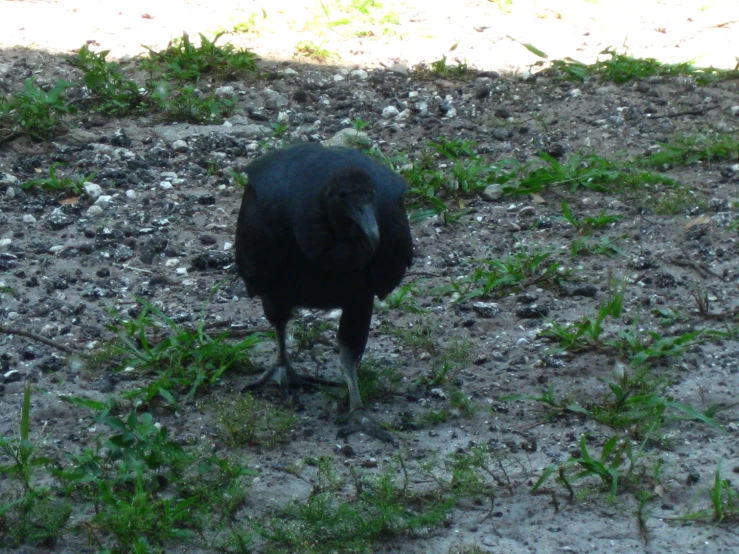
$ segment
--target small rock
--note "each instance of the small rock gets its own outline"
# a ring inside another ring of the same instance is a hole
[[[290,76],[298,75],[298,73],[297,71],[293,69],[288,67],[283,70],[283,75]]]
[[[111,142],[114,146],[125,147],[130,146],[132,142],[126,133],[124,129],[120,128],[115,131],[115,133],[111,138]]]
[[[382,111],[382,117],[388,119],[393,118],[399,114],[399,110],[395,107],[393,106],[386,106]]]
[[[371,145],[371,141],[368,135],[365,133],[352,128],[345,128],[336,133],[334,136],[321,143],[325,146],[343,146],[364,149],[369,149]]]
[[[735,106],[731,106],[729,109],[730,114],[734,116],[739,116],[739,105],[733,105]]]
[[[288,99],[283,95],[278,92],[271,89],[266,88],[262,90],[262,95],[265,100],[265,105],[268,109],[275,110],[285,107],[289,104]]]
[[[8,173],[0,172],[0,186],[16,186],[20,185],[20,180],[13,175]]]
[[[532,319],[546,317],[549,315],[549,311],[548,307],[542,305],[536,304],[531,304],[517,309],[516,314],[518,317],[526,319]]]
[[[277,119],[277,123],[288,124],[289,122],[289,115],[287,111],[280,111],[278,114]]]
[[[112,205],[112,198],[114,198],[110,195],[100,195],[97,199],[94,204],[103,208],[106,208]]]
[[[22,219],[23,222],[28,224],[32,224],[36,223],[36,219],[33,215],[29,214],[25,214]]]
[[[233,86],[222,86],[217,88],[214,92],[215,98],[222,99],[226,98],[228,99],[232,98],[236,96],[236,92]]]
[[[356,69],[351,71],[350,70],[349,77],[353,79],[362,81],[366,80],[369,76],[367,72],[364,70],[360,69]]]
[[[171,190],[173,187],[172,183],[167,181],[163,181],[159,183],[159,188],[160,188],[164,190]]]
[[[128,199],[135,200],[138,196],[135,190],[130,189],[128,190],[127,190],[125,194]]]
[[[496,303],[488,302],[475,302],[473,305],[473,310],[482,318],[491,318],[497,316],[500,312],[498,305]]]
[[[101,215],[104,211],[102,207],[98,205],[93,205],[88,208],[86,212],[86,215],[90,217],[95,217]]]
[[[497,184],[493,184],[486,186],[481,195],[484,200],[491,202],[499,200],[503,195],[503,189],[501,185]]]
[[[94,200],[98,199],[102,194],[102,187],[96,183],[87,181],[82,185],[87,196],[88,196]]]
[[[408,119],[412,113],[410,109],[406,108],[398,114],[395,118],[396,121],[403,121]]]
[[[6,198],[11,199],[15,198],[16,194],[15,189],[12,187],[8,187],[5,194]]]
[[[405,64],[397,63],[389,67],[389,69],[392,72],[403,75],[407,75],[409,73],[409,69],[407,65]]]
[[[185,152],[189,149],[188,145],[186,141],[179,139],[181,140],[177,140],[172,143],[172,149],[177,152]]]
[[[572,89],[569,93],[569,96],[572,98],[577,98],[582,96],[582,91],[578,88],[574,88],[576,89]]]

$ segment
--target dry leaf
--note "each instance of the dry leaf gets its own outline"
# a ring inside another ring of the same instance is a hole
[[[702,215],[687,222],[684,229],[688,229],[696,225],[707,224],[705,223],[710,223],[710,217],[706,216],[707,215]]]
[[[534,193],[531,194],[532,201],[536,204],[545,204],[546,202],[544,198],[538,194]]]
[[[59,201],[59,204],[66,205],[76,205],[79,201],[79,197],[68,197],[70,198],[66,198]]]

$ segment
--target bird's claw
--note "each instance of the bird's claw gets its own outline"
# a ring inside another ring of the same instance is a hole
[[[275,383],[279,388],[286,399],[291,398],[295,392],[300,390],[313,391],[317,390],[322,386],[344,386],[342,382],[333,381],[296,373],[290,366],[282,365],[276,365],[262,374],[255,382],[247,385],[242,390],[242,392],[255,390],[264,386],[270,383]]]
[[[371,417],[367,413],[364,409],[357,409],[340,418],[340,422],[345,423],[338,431],[337,438],[345,438],[357,432],[361,432],[385,442],[391,443],[394,447],[398,446],[392,434],[381,428],[377,422]]]

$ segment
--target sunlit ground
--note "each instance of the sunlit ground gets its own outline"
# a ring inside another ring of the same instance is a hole
[[[540,59],[521,44],[529,44],[546,53],[549,59],[573,58],[590,63],[607,46],[637,57],[653,57],[665,62],[695,61],[696,65],[735,68],[739,54],[739,0],[706,1],[694,0],[513,0],[509,7],[505,1],[416,0],[375,2],[366,0],[243,0],[235,1],[135,0],[119,1],[103,0],[0,0],[0,48],[23,46],[58,52],[69,52],[88,42],[100,49],[110,50],[112,57],[132,56],[145,52],[143,45],[160,48],[185,31],[196,36],[199,31],[211,37],[220,30],[238,31],[227,40],[249,47],[266,59],[296,59],[296,47],[302,45],[322,53],[323,61],[338,65],[373,67],[401,62],[409,65],[437,60],[446,55],[449,61],[461,60],[482,70],[525,70]]]

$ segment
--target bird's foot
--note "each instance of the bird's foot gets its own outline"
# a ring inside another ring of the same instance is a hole
[[[344,386],[342,382],[328,380],[306,375],[300,375],[289,365],[281,364],[273,367],[267,370],[254,382],[244,387],[243,391],[255,390],[262,387],[271,382],[276,384],[282,392],[285,398],[290,398],[295,391],[300,390],[307,390],[314,391],[323,386]]]
[[[397,443],[392,435],[381,427],[372,417],[370,417],[365,409],[361,408],[348,413],[348,414],[339,418],[340,422],[346,424],[338,430],[337,438],[344,438],[356,432],[361,432],[385,442],[388,442],[397,448]]]

